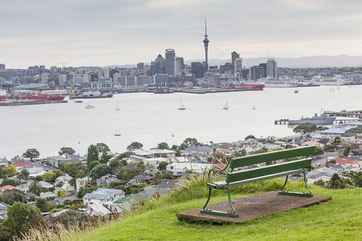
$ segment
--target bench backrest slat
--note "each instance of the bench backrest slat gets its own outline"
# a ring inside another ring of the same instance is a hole
[[[311,168],[311,164],[312,160],[311,158],[307,158],[305,159],[304,159],[293,161],[266,166],[264,166],[256,168],[237,171],[228,173],[226,177],[226,183],[231,184],[234,182],[239,182],[243,180],[251,179],[285,172],[289,171],[306,170],[310,170]]]
[[[231,171],[236,168],[246,167],[252,165],[259,164],[267,162],[280,160],[292,158],[296,158],[301,157],[301,158],[308,157],[315,155],[319,153],[319,149],[317,147],[313,146],[309,146],[305,147],[301,147],[297,148],[280,150],[276,151],[263,153],[259,154],[251,155],[243,157],[235,158],[230,161],[230,163],[229,167]]]

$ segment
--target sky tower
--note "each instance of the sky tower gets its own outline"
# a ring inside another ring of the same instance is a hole
[[[209,67],[208,56],[208,50],[209,42],[210,42],[208,38],[207,25],[207,20],[205,20],[205,33],[203,42],[204,46],[205,54],[205,69],[207,73]]]

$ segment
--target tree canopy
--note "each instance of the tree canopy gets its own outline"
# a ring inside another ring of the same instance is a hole
[[[62,147],[59,152],[59,155],[63,155],[65,154],[70,155],[74,155],[76,151],[71,147]]]
[[[33,148],[29,148],[31,149],[27,149],[25,153],[23,155],[24,158],[28,158],[32,160],[39,157],[40,156],[40,152],[37,149]]]
[[[130,144],[127,148],[128,151],[134,151],[140,149],[144,148],[143,147],[143,144],[139,142],[134,142]]]
[[[166,150],[170,149],[169,145],[167,144],[169,143],[163,142],[158,144],[158,149]]]
[[[189,147],[196,145],[199,145],[200,144],[196,138],[192,138],[188,137],[190,138],[186,138],[180,146],[180,149],[184,150]]]

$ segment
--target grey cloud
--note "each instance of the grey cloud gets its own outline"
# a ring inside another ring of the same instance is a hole
[[[172,47],[189,59],[198,57],[202,54],[201,43],[204,17],[208,17],[211,43],[210,50],[217,58],[227,56],[230,49],[236,49],[243,53],[261,55],[268,49],[273,49],[273,54],[294,55],[305,55],[308,50],[311,54],[331,53],[329,45],[334,46],[335,54],[340,54],[339,49],[346,51],[346,54],[362,54],[359,50],[360,46],[355,44],[362,35],[358,30],[362,20],[362,0],[348,0],[348,2],[340,0],[238,0],[83,0],[11,0],[0,4],[0,47],[2,60],[14,66],[22,66],[30,64],[36,64],[36,60],[43,61],[47,64],[55,64],[66,59],[69,64],[81,64],[83,60],[98,64],[117,64],[148,60],[167,47]],[[34,53],[43,53],[37,58],[31,58]],[[324,42],[325,46],[310,48]],[[293,46],[301,48],[296,50]]]

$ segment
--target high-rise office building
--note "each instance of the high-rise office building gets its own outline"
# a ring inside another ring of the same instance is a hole
[[[145,71],[145,67],[144,63],[138,63],[137,66],[137,72],[140,73],[144,73]]]
[[[260,64],[257,66],[252,66],[250,69],[250,79],[253,80],[258,80],[264,78],[265,78],[266,74],[266,64]]]
[[[260,73],[261,77],[259,78],[266,78],[267,76],[267,65],[266,63],[263,63],[259,64],[260,69]]]
[[[151,75],[159,74],[163,74],[166,73],[165,66],[165,60],[161,54],[159,54],[155,60],[151,62]]]
[[[235,78],[237,76],[241,76],[242,70],[242,59],[240,58],[236,58],[234,61],[233,68],[234,66],[234,74]]]
[[[183,74],[185,69],[184,59],[181,57],[177,57],[176,60],[176,76],[179,76]]]
[[[240,54],[235,51],[234,50],[231,54],[231,60],[232,66],[236,67],[235,66],[235,63],[236,59],[240,59]],[[232,71],[235,72],[235,69]]]
[[[266,65],[266,71],[267,77],[273,79],[277,79],[278,75],[277,62],[273,59],[268,59]]]
[[[167,74],[171,76],[175,76],[176,68],[176,54],[174,49],[166,49],[165,52],[165,66],[166,74]]]
[[[204,65],[200,62],[192,62],[191,65],[191,71],[192,75],[196,78],[202,78],[204,75]]]
[[[6,68],[5,64],[0,64],[0,71],[3,70],[7,69]]]

